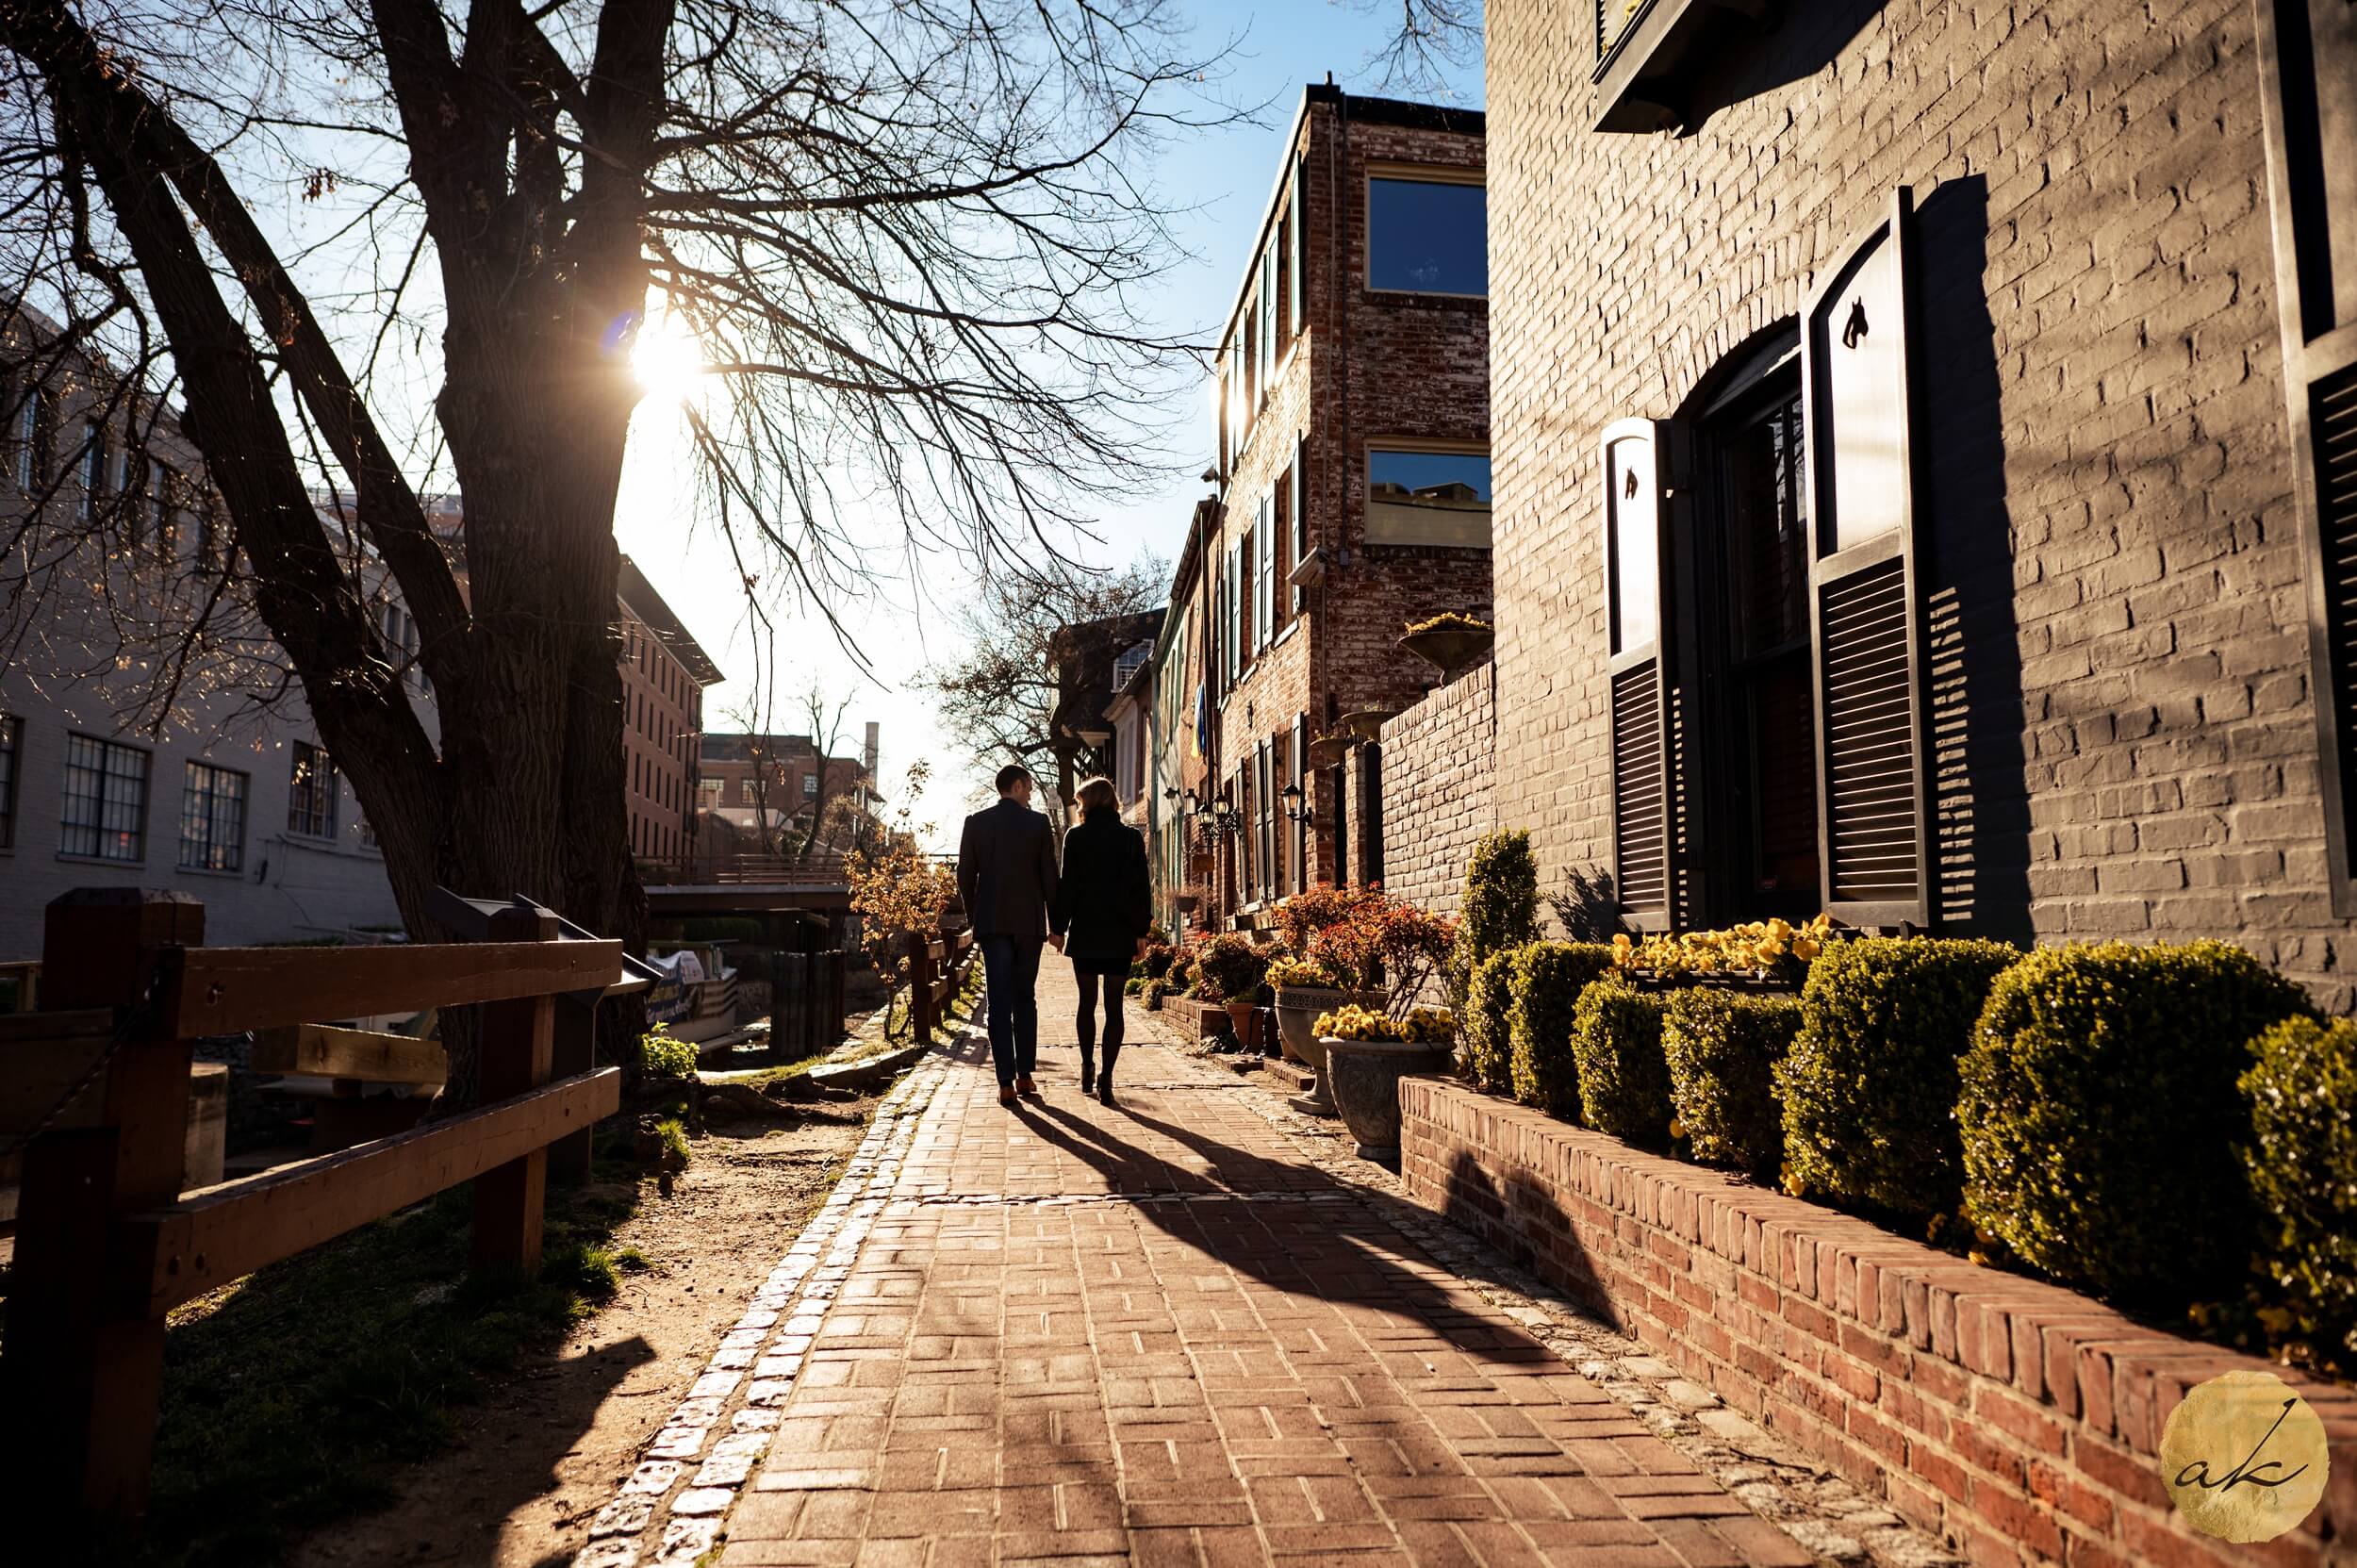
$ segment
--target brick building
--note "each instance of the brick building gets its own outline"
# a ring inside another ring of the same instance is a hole
[[[693,848],[703,689],[726,679],[628,555],[620,557],[618,594],[622,644],[619,653],[624,687],[624,737],[631,848],[635,855],[663,860],[687,854]]]
[[[1379,765],[1371,747],[1313,767],[1310,742],[1335,731],[1346,714],[1396,712],[1430,684],[1429,668],[1396,647],[1405,622],[1446,610],[1487,615],[1491,604],[1487,258],[1484,249],[1483,124],[1480,113],[1349,95],[1328,85],[1306,90],[1219,352],[1217,492],[1195,511],[1158,648],[1154,780],[1164,807],[1155,850],[1164,889],[1194,889],[1199,924],[1245,925],[1265,902],[1314,881],[1379,875]]]
[[[1495,819],[1531,828],[1544,867],[1608,869],[1634,922],[1684,924],[1828,908],[1850,921],[2040,937],[2216,935],[2243,943],[2347,1008],[2352,792],[2351,461],[2357,459],[2357,153],[2347,137],[2357,82],[2357,10],[2309,0],[2202,0],[2164,8],[2080,0],[2033,9],[1844,1],[1788,8],[1765,31],[1713,0],[1658,0],[1578,13],[1538,0],[1494,0],[1487,11],[1497,589]]]
[[[864,804],[872,799],[880,741],[880,725],[868,721],[860,757],[824,757],[808,734],[708,734],[701,737],[698,791],[699,809],[709,819],[724,824],[698,852],[718,850],[723,836],[747,852],[759,851],[764,811],[773,832],[796,835],[781,849],[797,849],[801,834],[836,801],[852,798]]]

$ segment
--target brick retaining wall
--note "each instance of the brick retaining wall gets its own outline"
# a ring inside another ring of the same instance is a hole
[[[2325,1501],[2301,1530],[2266,1546],[2233,1547],[2193,1533],[2170,1509],[2155,1458],[2162,1426],[2184,1390],[2218,1373],[2267,1363],[2140,1325],[2074,1292],[1969,1263],[1848,1216],[1623,1143],[1445,1080],[1403,1081],[1402,1173],[1414,1198],[1501,1246],[1781,1437],[1986,1563],[2216,1565],[2263,1562],[2299,1568],[2342,1560],[2357,1542],[2357,1394],[2288,1375],[2328,1426],[2333,1471]]]

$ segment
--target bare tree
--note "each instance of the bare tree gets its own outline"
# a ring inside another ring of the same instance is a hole
[[[832,765],[836,749],[842,742],[843,724],[853,699],[848,694],[832,702],[822,685],[815,679],[803,697],[803,715],[816,753],[815,767],[817,781],[797,854],[799,859],[807,860],[816,848],[829,818],[829,804],[838,793],[839,782]],[[869,786],[863,771],[852,786],[855,794]]]
[[[1094,750],[1058,718],[1081,694],[1077,685],[1085,669],[1100,669],[1108,676],[1120,646],[1139,635],[1137,619],[1163,604],[1168,586],[1167,564],[1149,555],[1107,572],[1059,562],[1041,571],[999,574],[988,581],[959,619],[970,651],[961,659],[924,675],[948,734],[977,757],[1051,770],[1054,801],[1067,808],[1095,757]]]
[[[1358,8],[1368,12],[1396,11],[1399,24],[1374,51],[1369,63],[1376,77],[1383,85],[1431,92],[1444,90],[1449,71],[1479,58],[1483,37],[1484,0],[1358,0]],[[1625,0],[1632,10],[1636,0]]]
[[[0,427],[74,355],[105,365],[109,415],[136,441],[141,411],[172,404],[224,508],[253,607],[290,663],[320,730],[375,828],[404,919],[422,935],[431,888],[538,897],[592,928],[635,939],[644,911],[627,844],[613,509],[639,386],[632,354],[651,332],[681,334],[709,389],[683,404],[708,505],[755,603],[798,594],[823,615],[876,566],[946,546],[981,568],[1078,519],[1064,498],[1140,488],[1168,380],[1191,365],[1188,346],[1140,323],[1140,292],[1172,256],[1144,160],[1172,127],[1213,118],[1165,0],[488,0],[453,10],[420,0],[0,0],[0,293],[53,322],[10,366]],[[414,707],[370,600],[376,570],[414,620],[435,725]],[[461,527],[437,530],[420,491],[455,488]],[[472,1081],[460,1040],[453,1085]]]

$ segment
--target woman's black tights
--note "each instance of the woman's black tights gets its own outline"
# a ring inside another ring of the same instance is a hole
[[[1097,998],[1101,989],[1105,1015],[1102,1033],[1104,1077],[1109,1080],[1124,1040],[1123,973],[1076,970],[1080,995],[1076,1027],[1084,1081],[1093,1077],[1094,1052],[1099,1038],[1096,1018]]]

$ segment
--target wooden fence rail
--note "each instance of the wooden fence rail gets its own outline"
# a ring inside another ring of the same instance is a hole
[[[538,1269],[550,1146],[563,1142],[585,1155],[590,1124],[619,1108],[619,1073],[567,1050],[567,1077],[553,1078],[560,999],[578,1015],[600,995],[630,988],[618,942],[565,938],[556,916],[520,900],[489,914],[483,943],[339,949],[204,949],[202,904],[178,894],[104,888],[64,894],[47,909],[40,1011],[0,1019],[0,1144],[25,1138],[23,1181],[5,1356],[0,1356],[0,1419],[20,1435],[39,1433],[9,1478],[32,1498],[104,1514],[136,1515],[144,1506],[160,1388],[166,1313],[175,1305],[460,1183],[474,1181],[474,1263],[479,1270],[530,1272]],[[483,1003],[477,1109],[417,1130],[181,1196],[192,1037]]]
[[[971,931],[962,930],[951,935],[920,942],[911,937],[911,1001],[914,1039],[928,1042],[942,1025],[948,1005],[960,990],[976,951]]]

